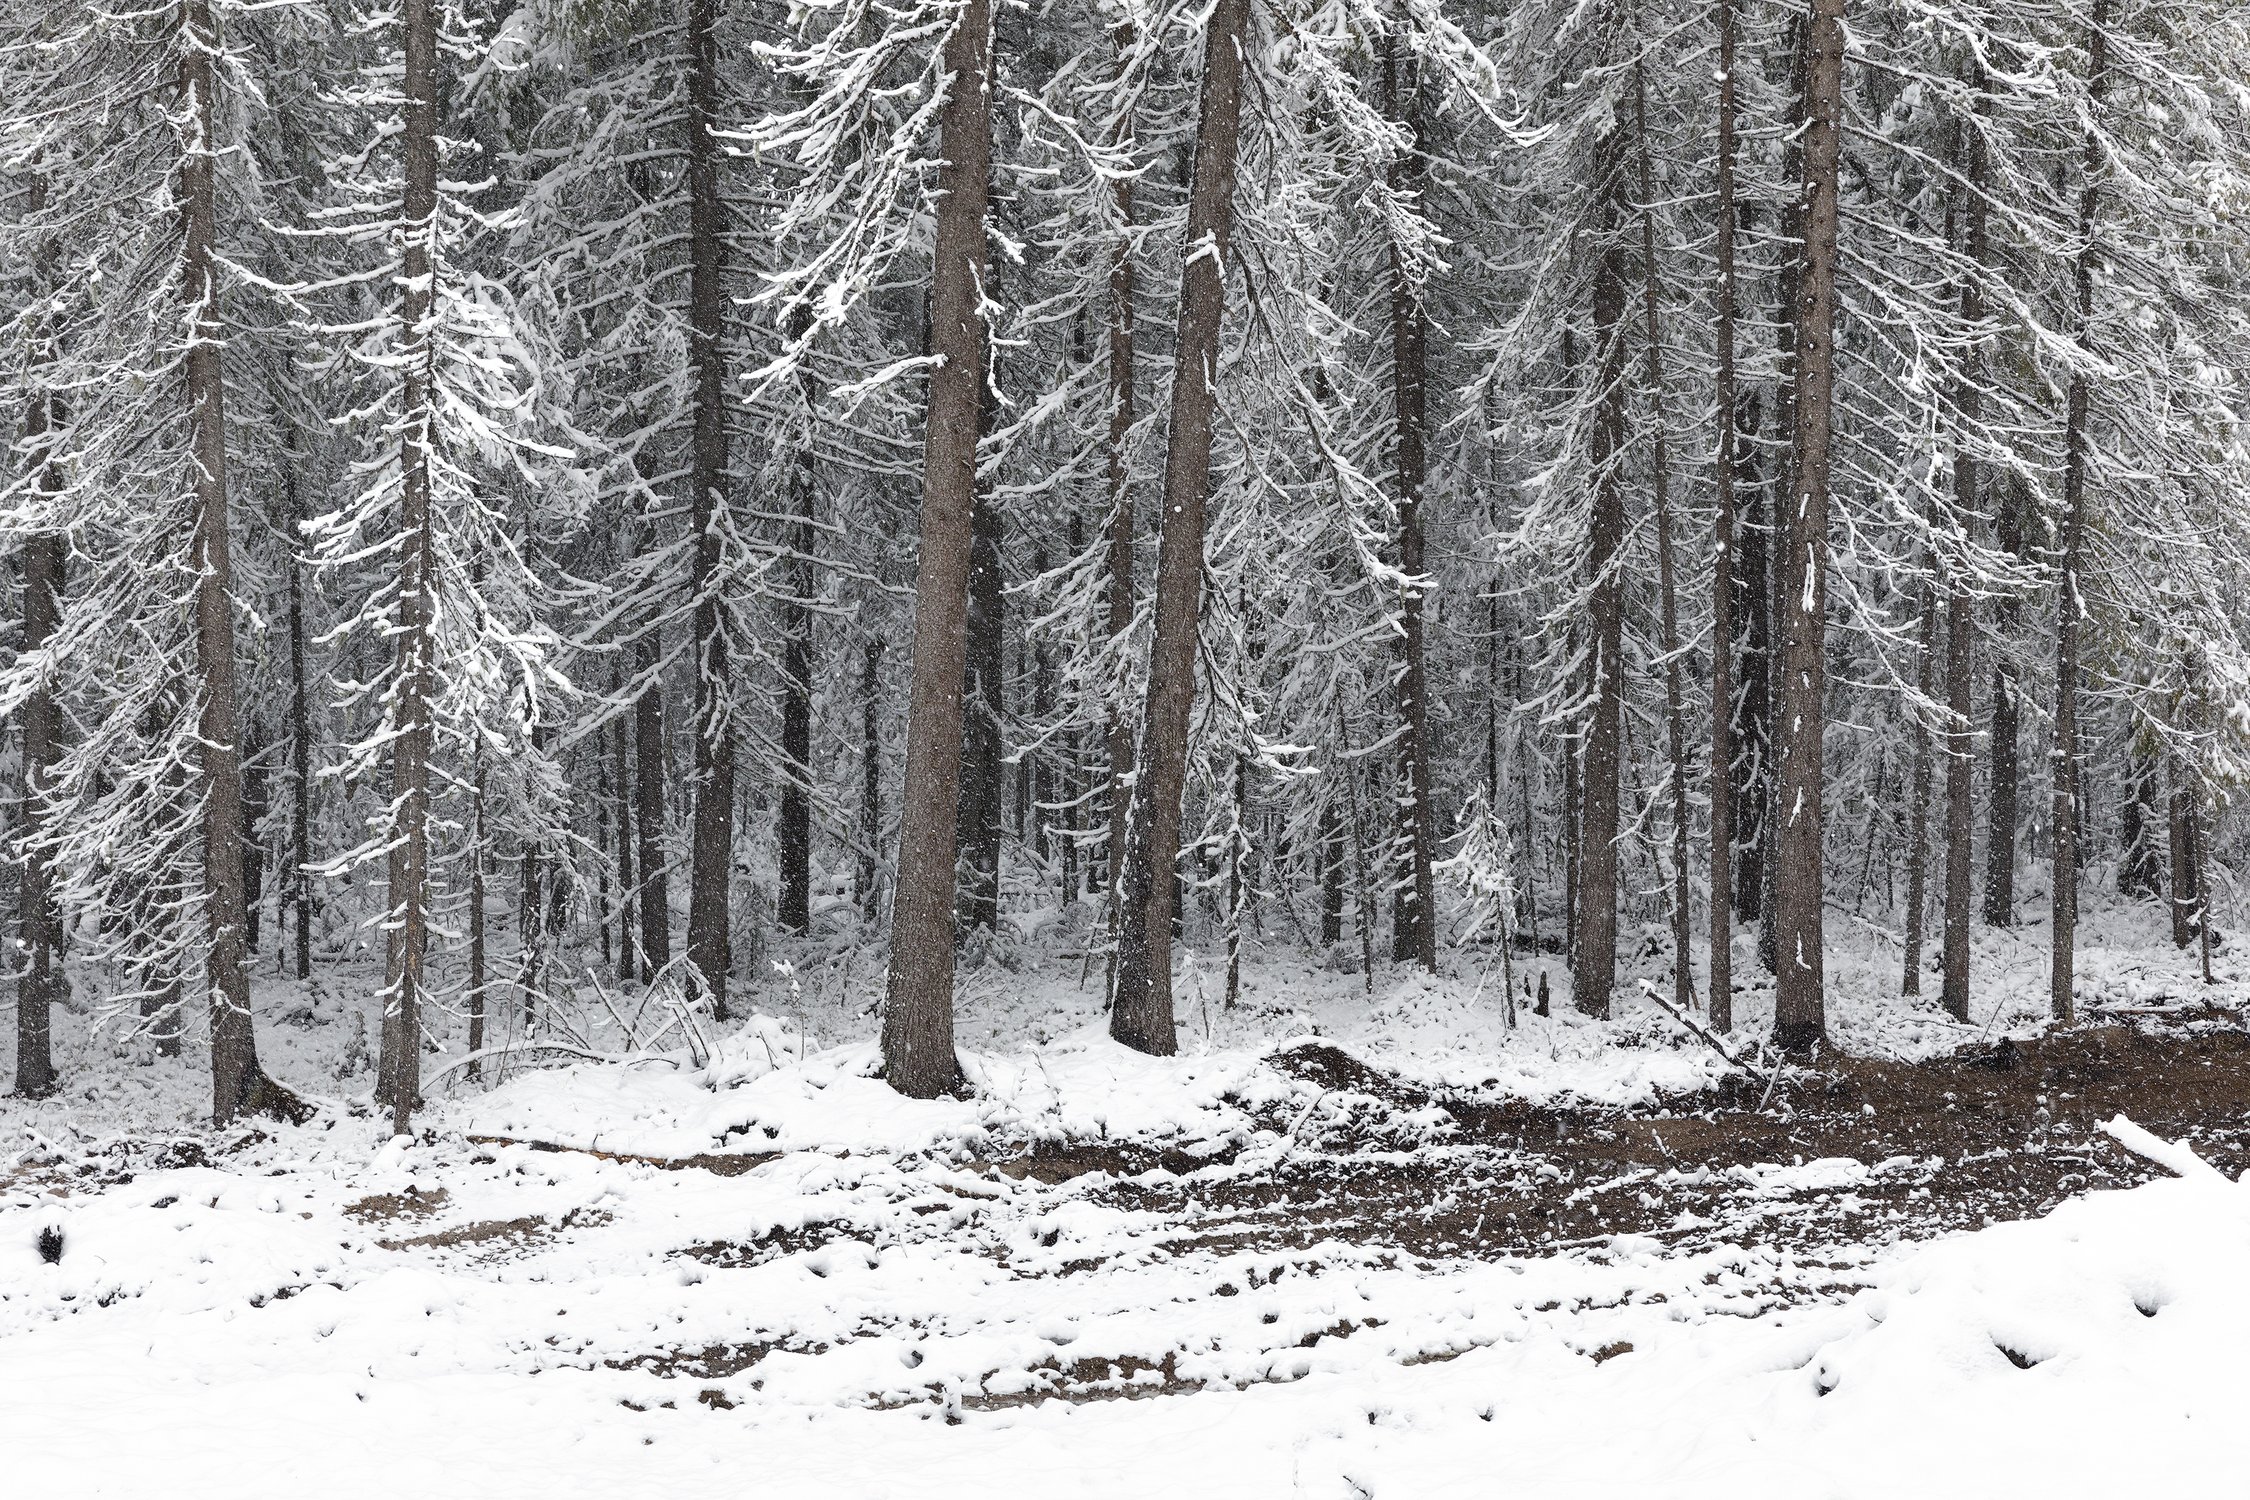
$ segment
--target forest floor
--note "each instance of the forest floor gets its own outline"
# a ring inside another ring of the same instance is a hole
[[[1658,1495],[2203,1492],[2250,1457],[2239,1423],[2250,1321],[2250,1039],[2231,967],[2209,988],[2136,912],[2093,922],[2080,1027],[2052,1031],[2038,1017],[2037,933],[1980,935],[1974,1026],[1886,997],[1880,947],[1837,962],[1836,1052],[1805,1068],[1737,1067],[1630,990],[1613,1022],[1501,1012],[1491,974],[1351,973],[1273,952],[1250,967],[1238,1007],[1188,958],[1180,1058],[1147,1060],[1110,1045],[1065,930],[1040,935],[964,975],[962,1097],[911,1103],[871,1077],[868,956],[845,946],[795,955],[701,1069],[678,1057],[536,1070],[436,1097],[417,1140],[390,1140],[365,1108],[367,996],[340,973],[258,992],[268,1066],[323,1104],[308,1126],[199,1127],[199,1061],[66,1029],[64,1096],[0,1108],[0,1443],[12,1481],[41,1496],[655,1496],[753,1485],[761,1495]],[[1761,1033],[1763,997],[1747,993],[1741,1038]]]

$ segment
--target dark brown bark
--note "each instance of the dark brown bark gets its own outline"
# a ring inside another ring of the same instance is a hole
[[[1401,807],[1402,841],[1408,866],[1393,903],[1393,959],[1416,961],[1433,973],[1437,967],[1434,874],[1435,843],[1423,597],[1427,463],[1427,313],[1403,246],[1392,243],[1388,257],[1394,413],[1393,451],[1398,507],[1397,557],[1406,582],[1399,604],[1400,634],[1397,647],[1397,694],[1400,719],[1399,755],[1405,775]],[[1391,191],[1419,202],[1425,183],[1419,67],[1404,45],[1403,20],[1387,37],[1382,65],[1386,117],[1407,131],[1409,148],[1388,165]]]
[[[1645,69],[1637,64],[1634,71],[1636,156],[1640,204],[1645,376],[1651,413],[1652,487],[1659,571],[1660,643],[1664,658],[1667,746],[1671,804],[1672,899],[1670,912],[1674,952],[1674,1005],[1683,1015],[1692,1008],[1693,984],[1689,882],[1689,844],[1690,814],[1681,655],[1677,617],[1677,594],[1669,484],[1668,437],[1660,320],[1660,287],[1654,227],[1654,186],[1646,113]]]
[[[2194,832],[2195,810],[2188,772],[2176,751],[2166,756],[2169,775],[2168,818],[2171,933],[2176,946],[2184,949],[2193,943],[2202,902]]]
[[[1626,407],[1624,330],[1629,264],[1617,221],[1624,145],[1620,126],[1604,136],[1596,151],[1599,236],[1603,246],[1593,282],[1592,306],[1598,387],[1592,437],[1592,507],[1588,551],[1591,721],[1585,731],[1581,777],[1573,1002],[1582,1013],[1605,1019],[1610,1015],[1616,962],[1622,716],[1624,689],[1622,653],[1624,509],[1622,467],[1626,442]]]
[[[1109,515],[1108,558],[1108,630],[1113,646],[1130,630],[1135,613],[1134,581],[1135,507],[1127,449],[1135,417],[1134,260],[1133,249],[1134,185],[1131,178],[1119,178],[1113,187],[1118,235],[1111,248],[1107,315],[1109,428],[1105,452]],[[1106,736],[1109,776],[1109,836],[1105,854],[1113,923],[1123,869],[1134,758],[1134,725],[1114,701],[1109,709]],[[1128,131],[1130,121],[1120,121],[1120,133]],[[1127,38],[1120,33],[1120,51]]]
[[[1710,795],[1710,850],[1709,1017],[1713,1029],[1722,1033],[1732,1028],[1732,926],[1734,895],[1734,672],[1736,515],[1735,483],[1740,441],[1740,415],[1736,382],[1736,214],[1735,171],[1737,153],[1736,0],[1717,0],[1719,82],[1715,206],[1717,219],[1716,368],[1715,401],[1719,430],[1715,474]]]
[[[1994,664],[1990,704],[1987,853],[1981,917],[1986,926],[2013,926],[2020,774],[2020,705],[2017,667],[2006,651],[2020,623],[2021,610],[2012,597],[2003,596],[1993,610],[1994,632],[2001,642]],[[2027,499],[2015,475],[1999,475],[1995,505],[2000,548],[2019,558],[2025,556],[2024,509]]]
[[[1844,41],[1844,0],[1813,0],[1806,41],[1802,180],[1803,230],[1795,325],[1792,473],[1793,503],[1784,507],[1780,575],[1781,688],[1774,936],[1777,965],[1775,1045],[1787,1052],[1806,1052],[1825,1039],[1825,1005],[1823,940],[1824,644],[1835,316],[1838,272],[1838,193]]]
[[[2092,391],[2083,368],[2074,370],[2069,384],[2063,486],[2064,518],[2056,562],[2060,580],[2052,756],[2052,881],[2050,1003],[2053,1017],[2066,1023],[2074,1019],[2075,936],[2080,872],[2080,761],[2077,744],[2077,701],[2084,602],[2080,589],[2080,567],[2086,521]],[[2091,127],[2084,148],[2079,213],[2080,245],[2074,267],[2077,337],[2083,351],[2088,348],[2092,321],[2099,187],[2104,155]],[[2088,91],[2097,110],[2106,100],[2108,81],[2108,0],[2094,0],[2088,35]],[[2208,940],[2205,936],[2205,975],[2209,978]]]
[[[242,776],[233,627],[221,312],[215,251],[217,196],[212,57],[218,42],[207,0],[182,0],[181,23],[191,41],[181,48],[179,91],[193,131],[178,174],[183,243],[182,283],[188,302],[189,342],[184,362],[190,412],[193,523],[191,559],[197,573],[194,607],[198,679],[197,789],[201,802],[214,1119],[223,1124],[245,1113],[294,1113],[298,1102],[263,1076],[256,1053],[245,951]]]
[[[1914,740],[1903,963],[1901,993],[1908,996],[1920,996],[1928,863],[1928,823],[1932,786],[1932,735],[1923,707],[1918,703],[1912,712]],[[1938,615],[1935,588],[1926,582],[1922,588],[1921,622],[1917,650],[1917,695],[1926,703],[1934,686],[1934,662],[1937,646]]]
[[[736,760],[731,694],[731,646],[725,606],[724,549],[728,505],[726,405],[729,400],[725,329],[728,301],[723,281],[724,210],[720,192],[717,129],[719,103],[718,0],[688,0],[687,167],[690,266],[688,324],[694,412],[690,463],[694,656],[694,794],[691,817],[687,954],[691,989],[707,999],[716,1018],[726,1019],[731,952],[731,908]],[[792,782],[803,773],[802,762],[788,769]],[[799,462],[810,461],[809,442]]]
[[[882,1046],[887,1080],[899,1092],[927,1099],[953,1086],[960,1073],[953,1043],[954,917],[957,825],[967,641],[968,587],[987,336],[979,301],[989,257],[984,222],[989,190],[991,119],[988,88],[992,26],[989,0],[966,0],[944,51],[950,87],[940,118],[940,188],[931,294],[931,349],[938,359],[929,386],[908,737]]]
[[[1223,314],[1250,0],[1216,0],[1207,24],[1194,161],[1191,177],[1164,485],[1152,642],[1141,751],[1120,901],[1121,929],[1111,1036],[1130,1047],[1155,1055],[1172,1055],[1176,1046],[1171,990],[1171,948],[1177,862],[1199,635],[1206,501],[1209,492],[1217,368]]]
[[[391,752],[394,827],[388,874],[389,940],[378,1104],[390,1112],[394,1134],[409,1134],[419,1088],[420,1016],[429,922],[429,819],[431,787],[435,541],[428,443],[435,398],[431,333],[433,264],[428,227],[406,234],[400,314],[404,343],[401,442],[400,544],[395,656],[397,718]],[[403,221],[410,226],[431,226],[436,211],[436,20],[433,0],[403,0]]]

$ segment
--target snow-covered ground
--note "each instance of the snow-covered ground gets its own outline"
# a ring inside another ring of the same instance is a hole
[[[1361,978],[1275,957],[1252,968],[1241,1009],[1225,1011],[1219,974],[1192,967],[1182,984],[1183,1056],[1144,1060],[1106,1042],[1078,962],[1035,944],[965,977],[966,1098],[911,1103],[867,1076],[871,967],[854,954],[804,955],[702,1071],[674,1059],[531,1072],[436,1101],[421,1139],[392,1142],[348,1097],[365,1091],[364,998],[338,981],[261,988],[262,1047],[280,1077],[333,1101],[310,1126],[202,1129],[198,1058],[161,1059],[68,1029],[63,1099],[0,1107],[0,1493],[29,1496],[842,1496],[1856,1496],[2225,1492],[2240,1483],[2250,1306],[2250,1189],[2144,1139],[2186,1174],[1939,1241],[1787,1251],[1746,1236],[1684,1250],[1630,1235],[1499,1260],[1419,1255],[1340,1239],[1275,1250],[1119,1195],[1117,1176],[1145,1169],[1185,1188],[1285,1166],[1341,1111],[1379,1112],[1383,1150],[1445,1140],[1442,1118],[1314,1084],[1276,1059],[1314,1034],[1408,1078],[1480,1095],[1629,1105],[1707,1085],[1718,1063],[1645,1004],[1602,1026],[1569,1015],[1553,965],[1554,1015],[1503,1027],[1495,976]],[[2032,934],[1984,938],[1978,1027],[1966,1031],[1895,1002],[1881,943],[1838,963],[1837,1034],[1850,1046],[1915,1057],[2029,1021],[2044,1001]],[[2089,997],[2139,1004],[2198,991],[2170,947],[2130,932],[2088,954]],[[1859,1192],[1878,1166],[1819,1160],[1737,1170],[1739,1196]],[[1056,1174],[1032,1157],[1064,1146],[1141,1152]]]

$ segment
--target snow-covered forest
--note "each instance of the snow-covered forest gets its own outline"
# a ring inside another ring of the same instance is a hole
[[[660,1494],[750,1461],[778,1493],[1422,1495],[1504,1481],[1527,1495],[2199,1491],[2226,1468],[2250,1306],[2250,972],[2238,964],[2250,785],[2250,11],[2210,0],[0,0],[0,905],[10,937],[0,984],[0,1452],[44,1494]]]

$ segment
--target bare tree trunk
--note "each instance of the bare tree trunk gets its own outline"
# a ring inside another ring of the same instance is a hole
[[[1623,127],[1612,128],[1595,148],[1601,253],[1592,291],[1598,403],[1592,438],[1593,493],[1589,548],[1591,656],[1593,717],[1584,742],[1579,833],[1578,922],[1572,1001],[1582,1013],[1601,1018],[1610,1016],[1616,963],[1620,774],[1624,680],[1622,652],[1624,510],[1622,466],[1626,442],[1625,327],[1627,284],[1626,252],[1619,237],[1618,202],[1622,192]]]
[[[1942,1002],[1956,1019],[1968,1020],[1973,818],[1973,607],[1966,580],[1955,575],[1947,582],[1947,667],[1948,703],[1947,848]],[[1966,529],[1977,513],[1981,475],[1966,445],[1966,429],[1977,421],[1981,405],[1978,370],[1971,368],[1955,378],[1952,399],[1964,431],[1956,439],[1952,475],[1955,524]],[[1985,155],[1981,136],[1973,129],[1964,132],[1963,250],[1973,267],[1983,265],[1986,248],[1986,212],[1983,195]],[[1984,318],[1982,291],[1973,270],[1960,289],[1960,316],[1965,326],[1976,328]]]
[[[1845,0],[1812,0],[1805,64],[1802,190],[1804,235],[1798,289],[1794,367],[1793,503],[1784,508],[1782,553],[1780,746],[1774,936],[1778,964],[1774,1042],[1783,1051],[1806,1052],[1825,1039],[1823,932],[1824,638],[1838,240],[1838,174],[1841,134]]]
[[[467,1049],[473,1055],[485,1047],[487,1021],[487,918],[486,857],[488,833],[486,815],[486,772],[482,744],[473,751],[470,861],[467,999],[469,1023]],[[480,1061],[469,1064],[470,1082],[482,1082],[483,1066]]]
[[[1113,647],[1130,630],[1135,613],[1134,578],[1135,506],[1128,460],[1128,444],[1135,417],[1134,262],[1133,251],[1134,184],[1131,178],[1118,178],[1113,189],[1119,230],[1111,249],[1107,314],[1109,427],[1105,453],[1109,516],[1108,559],[1108,631]],[[1109,835],[1105,855],[1113,937],[1117,924],[1117,903],[1124,866],[1134,757],[1134,724],[1114,701],[1109,707],[1106,738],[1109,767]],[[1120,52],[1129,38],[1121,30],[1118,37]]]
[[[2021,758],[2019,751],[2020,728],[2019,673],[2007,649],[2020,624],[2020,608],[2012,598],[2004,597],[1994,607],[1994,633],[1999,643],[1995,652],[1990,713],[1987,855],[1981,917],[1986,926],[2013,926]],[[1999,475],[1996,502],[1999,547],[2019,559],[2025,555],[2024,514],[2026,499],[2015,475]]]
[[[242,776],[232,611],[221,327],[216,262],[216,180],[212,57],[218,43],[207,0],[183,0],[179,89],[191,126],[191,141],[179,164],[184,276],[190,331],[185,366],[191,421],[193,559],[197,574],[194,609],[198,662],[198,789],[202,806],[203,898],[208,926],[208,962],[214,1119],[224,1124],[244,1113],[295,1113],[298,1101],[263,1077],[256,1052],[245,953]]]
[[[2084,613],[2079,577],[2085,522],[2092,393],[2084,368],[2073,369],[2068,392],[2063,490],[2064,516],[2057,564],[2060,585],[2052,759],[2052,857],[2051,1014],[2066,1024],[2075,1019],[2074,986],[2075,938],[2081,853],[2077,709],[2081,625]],[[2074,268],[2078,343],[2089,353],[2102,148],[2090,124],[2083,158],[2078,251]],[[2094,0],[2088,35],[2088,89],[2094,109],[2105,102],[2108,83],[2108,0]],[[2209,978],[2208,939],[2205,935],[2205,975]]]
[[[2184,949],[2194,941],[2201,902],[2201,886],[2195,835],[2195,808],[2187,771],[2177,751],[2167,756],[2169,775],[2169,843],[2171,932],[2176,947]]]
[[[954,901],[970,561],[987,336],[980,307],[988,255],[984,220],[989,191],[991,120],[988,84],[992,33],[990,0],[966,0],[944,51],[951,82],[940,120],[940,192],[932,285],[931,341],[939,362],[930,376],[908,738],[882,1047],[887,1079],[898,1092],[927,1099],[953,1086],[960,1073],[953,1045]]]
[[[1634,71],[1636,146],[1643,269],[1644,364],[1651,411],[1653,490],[1659,575],[1661,646],[1665,661],[1667,747],[1671,798],[1672,909],[1671,919],[1674,954],[1674,1004],[1683,1015],[1692,1008],[1694,992],[1690,934],[1689,851],[1690,813],[1681,661],[1669,483],[1668,439],[1653,205],[1655,192],[1647,127],[1645,69],[1637,64]]]
[[[864,643],[861,679],[862,737],[861,769],[862,777],[859,829],[861,846],[857,863],[855,896],[864,920],[873,923],[878,913],[879,850],[882,835],[880,784],[881,754],[880,723],[880,666],[882,642],[872,637]]]
[[[637,924],[639,906],[635,856],[635,830],[632,812],[634,800],[626,723],[622,714],[611,724],[608,734],[612,749],[613,778],[615,783],[619,904],[617,915],[619,927],[616,977],[623,983],[645,975]],[[613,669],[612,693],[621,692],[621,682]]]
[[[1920,996],[1928,861],[1927,829],[1932,787],[1932,735],[1923,709],[1918,703],[1913,714],[1914,754],[1903,961],[1901,991],[1904,996]],[[1933,688],[1938,619],[1935,587],[1927,582],[1922,586],[1921,626],[1917,649],[1917,695],[1927,701]]]
[[[1143,1053],[1171,1056],[1176,1046],[1171,990],[1171,948],[1178,852],[1200,623],[1201,578],[1228,239],[1230,234],[1250,0],[1215,0],[1207,25],[1197,136],[1184,241],[1186,256],[1177,333],[1149,679],[1143,722],[1142,767],[1136,783],[1120,907],[1121,933],[1111,1035]]]
[[[432,339],[434,261],[430,239],[436,208],[436,24],[433,0],[404,0],[403,151],[406,168],[402,215],[409,228],[403,265],[401,321],[408,353],[403,363],[399,582],[396,654],[398,721],[392,749],[393,834],[389,865],[389,944],[379,1100],[391,1113],[394,1134],[409,1134],[419,1088],[420,1011],[429,923],[429,818],[433,683],[435,551],[429,450],[431,413],[435,402]]]
[[[291,698],[290,719],[292,794],[291,848],[294,856],[289,874],[294,931],[295,977],[301,981],[310,980],[310,960],[312,890],[311,805],[311,714],[307,675],[302,568],[296,548],[305,516],[297,469],[292,463],[284,475],[291,541],[288,563],[288,633]]]
[[[1344,901],[1344,861],[1342,820],[1331,790],[1320,804],[1316,848],[1317,876],[1321,899],[1320,918],[1321,943],[1331,949],[1342,940]]]
[[[1717,0],[1719,90],[1715,211],[1717,216],[1716,407],[1719,429],[1715,476],[1710,803],[1709,1019],[1716,1032],[1730,1031],[1733,1023],[1731,982],[1734,849],[1734,601],[1737,522],[1734,485],[1739,457],[1739,413],[1735,374],[1736,272],[1736,0]]]
[[[729,399],[725,331],[728,302],[723,282],[723,221],[716,128],[719,108],[717,0],[688,0],[687,163],[690,257],[689,313],[690,358],[695,390],[690,472],[694,654],[694,796],[691,831],[688,954],[691,986],[707,998],[717,1019],[728,1017],[727,987],[731,962],[731,902],[736,764],[731,695],[731,643],[724,598],[727,462],[726,406]]]
[[[22,710],[21,844],[24,852],[17,896],[21,970],[17,982],[15,1095],[29,1099],[50,1097],[59,1081],[52,1060],[51,1009],[63,992],[63,935],[48,853],[39,841],[50,814],[45,804],[61,744],[63,714],[52,687],[44,684],[25,701]],[[47,648],[58,626],[66,563],[65,540],[59,533],[39,532],[21,542],[22,596],[21,655],[28,657]],[[24,444],[41,465],[41,490],[51,497],[62,489],[63,476],[54,454],[59,398],[41,390],[30,401]]]
[[[266,756],[270,748],[255,717],[246,721],[242,803],[244,830],[242,851],[245,904],[244,952],[246,965],[255,963],[261,934],[265,867],[263,826],[270,808],[269,773]]]
[[[656,623],[650,622],[648,635],[639,642],[637,668],[646,683],[634,706],[636,801],[635,821],[638,838],[641,979],[646,982],[671,961],[668,886],[668,862],[663,843],[667,828],[667,750],[662,682],[658,673],[662,648]]]
[[[1401,727],[1400,754],[1406,776],[1402,831],[1410,868],[1393,906],[1393,959],[1415,961],[1434,974],[1437,968],[1434,878],[1435,837],[1430,758],[1423,591],[1427,454],[1427,314],[1403,247],[1393,242],[1388,251],[1394,409],[1394,457],[1398,488],[1398,559],[1407,580],[1401,599],[1397,678]],[[1418,64],[1407,51],[1398,25],[1386,39],[1382,68],[1385,114],[1406,130],[1410,145],[1388,167],[1392,192],[1419,202],[1427,177],[1421,165],[1423,108]]]
[[[961,898],[960,927],[965,931],[998,927],[1004,799],[1003,734],[1005,662],[1005,598],[1002,567],[1003,520],[992,497],[979,488],[971,523],[964,722],[958,836],[966,886]]]
[[[2163,894],[2163,861],[2156,847],[2155,827],[2159,819],[2155,793],[2160,774],[2155,756],[2145,753],[2136,741],[2129,741],[2126,751],[2127,794],[2121,810],[2121,856],[2118,879],[2120,893],[2143,900],[2158,900]]]

